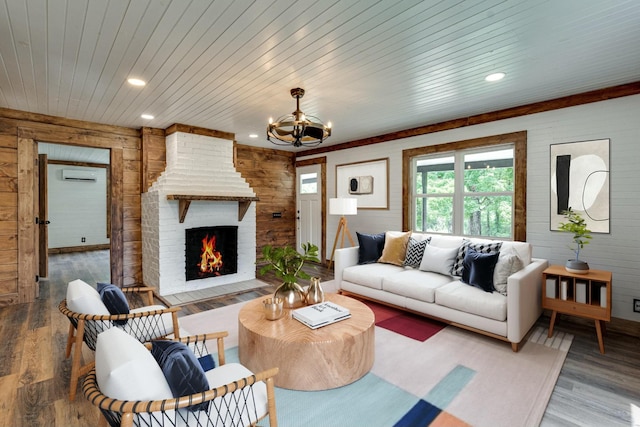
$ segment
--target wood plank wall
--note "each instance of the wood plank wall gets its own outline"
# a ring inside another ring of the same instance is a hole
[[[26,178],[33,167],[28,160],[19,156],[19,148],[26,152],[24,145],[45,142],[111,149],[111,159],[112,233],[111,237],[112,281],[122,286],[133,285],[142,281],[141,262],[140,198],[141,160],[141,139],[139,130],[106,125],[0,108],[0,306],[31,301],[35,298],[35,267],[28,266],[18,267],[18,260],[33,250],[25,246],[35,246],[35,227],[29,227],[34,218],[32,206],[38,206],[33,200],[37,193]],[[23,242],[20,247],[22,254],[18,254],[18,242]],[[24,207],[23,214],[19,214],[19,205]],[[18,176],[26,177],[22,184]],[[19,216],[25,218],[19,222]]]
[[[296,223],[296,192],[295,183],[296,179],[295,160],[295,153],[279,150],[255,147],[237,144],[236,149],[236,168],[246,180],[260,199],[256,206],[256,226],[257,256],[261,255],[263,245],[283,246],[287,245],[295,247],[296,241],[295,227]],[[275,211],[282,214],[281,218],[272,218]]]
[[[17,182],[18,172],[17,139],[16,134],[7,134],[7,129],[4,123],[0,120],[0,306],[18,303],[18,289],[17,285],[18,273],[18,238],[17,227],[18,209],[17,205],[18,197],[18,187]]]

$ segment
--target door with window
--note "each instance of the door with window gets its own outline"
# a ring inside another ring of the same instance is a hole
[[[297,201],[296,206],[297,212],[297,224],[296,237],[297,249],[301,252],[301,244],[310,242],[318,246],[318,253],[322,255],[322,191],[321,168],[320,164],[311,165],[298,167],[296,171],[297,186]]]

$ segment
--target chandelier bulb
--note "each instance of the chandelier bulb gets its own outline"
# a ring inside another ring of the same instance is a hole
[[[332,127],[332,123],[330,121],[328,122],[326,127],[330,129]]]
[[[269,119],[269,124],[273,124],[273,119],[271,116]]]

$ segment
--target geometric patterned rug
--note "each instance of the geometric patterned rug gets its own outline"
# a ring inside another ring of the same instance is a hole
[[[351,384],[331,390],[308,392],[276,388],[277,415],[280,426],[385,426],[535,426],[539,424],[572,341],[572,335],[559,333],[548,339],[544,327],[533,330],[516,354],[508,343],[450,326],[445,327],[424,342],[376,325],[375,334],[375,360],[372,370],[361,379]],[[237,361],[237,314],[243,303],[180,318],[181,329],[193,334],[227,329],[229,336],[225,341],[225,353],[229,362]],[[260,426],[267,426],[269,421],[261,421]]]

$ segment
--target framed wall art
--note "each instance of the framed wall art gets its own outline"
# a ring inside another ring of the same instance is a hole
[[[336,165],[336,198],[357,198],[357,203],[358,209],[388,209],[388,178],[389,158],[383,158],[367,161]]]
[[[550,168],[551,180],[550,227],[552,231],[557,231],[560,222],[566,222],[562,212],[570,207],[585,219],[588,229],[595,233],[610,233],[610,227],[610,162],[609,157],[610,139],[600,139],[599,140],[554,144],[550,145]]]

